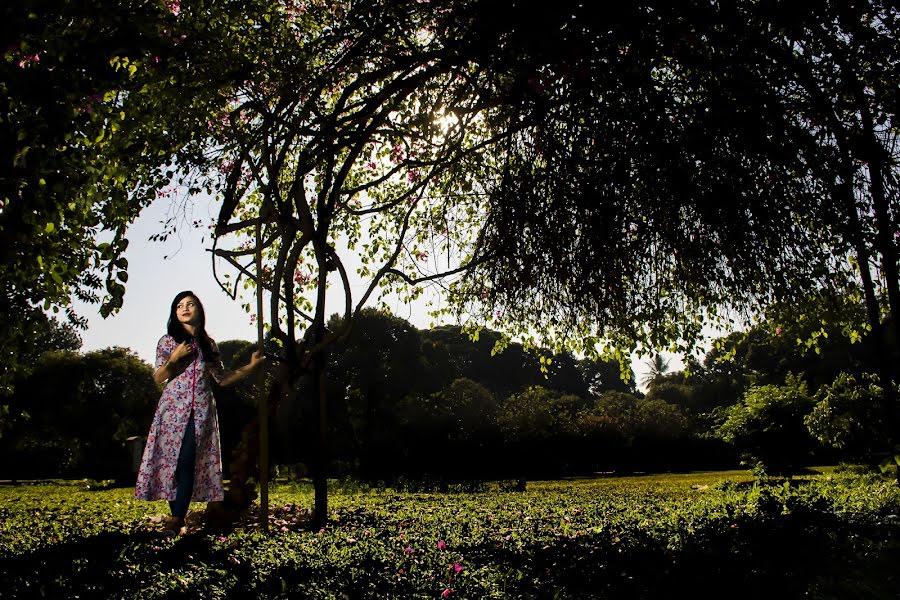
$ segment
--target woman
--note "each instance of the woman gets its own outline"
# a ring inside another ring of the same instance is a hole
[[[205,502],[220,501],[224,496],[218,422],[210,379],[214,380],[221,386],[229,386],[246,377],[264,362],[261,351],[255,351],[247,365],[233,372],[224,371],[216,344],[205,332],[205,314],[201,302],[190,290],[178,294],[172,302],[166,334],[158,341],[154,379],[161,384],[166,382],[149,432],[136,484],[135,497],[142,500],[168,499],[172,516],[167,523],[167,529],[181,531],[191,501]]]

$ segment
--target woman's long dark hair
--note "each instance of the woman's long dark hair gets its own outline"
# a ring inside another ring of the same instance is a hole
[[[191,291],[182,291],[176,295],[172,302],[167,327],[167,332],[178,343],[187,341],[189,342],[195,339],[203,355],[204,361],[209,362],[217,359],[212,348],[212,343],[205,330],[205,311],[201,302],[197,296]],[[195,335],[191,336],[177,317],[177,304],[186,297],[193,297],[199,310],[199,318],[195,328]]]

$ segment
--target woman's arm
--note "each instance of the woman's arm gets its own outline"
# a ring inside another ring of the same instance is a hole
[[[258,350],[252,354],[248,364],[234,371],[225,372],[224,376],[218,381],[219,385],[223,387],[227,387],[233,385],[248,376],[266,361],[262,351]]]

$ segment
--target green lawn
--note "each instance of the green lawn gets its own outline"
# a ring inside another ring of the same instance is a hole
[[[321,532],[294,526],[296,515],[313,504],[310,484],[277,484],[270,493],[274,529],[268,537],[250,526],[226,533],[199,533],[172,539],[148,527],[146,517],[166,512],[166,504],[133,501],[131,488],[89,492],[83,484],[0,486],[0,597],[212,597],[563,598],[669,598],[680,590],[694,597],[715,597],[900,598],[900,489],[880,476],[822,471],[790,481],[757,482],[745,471],[528,482],[526,492],[504,492],[495,483],[478,493],[412,493],[335,484],[330,497],[331,521]]]

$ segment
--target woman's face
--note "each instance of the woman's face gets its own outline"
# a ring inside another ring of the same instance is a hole
[[[179,321],[182,324],[197,325],[200,317],[200,309],[198,301],[192,296],[187,296],[179,301],[176,306],[176,314]]]

